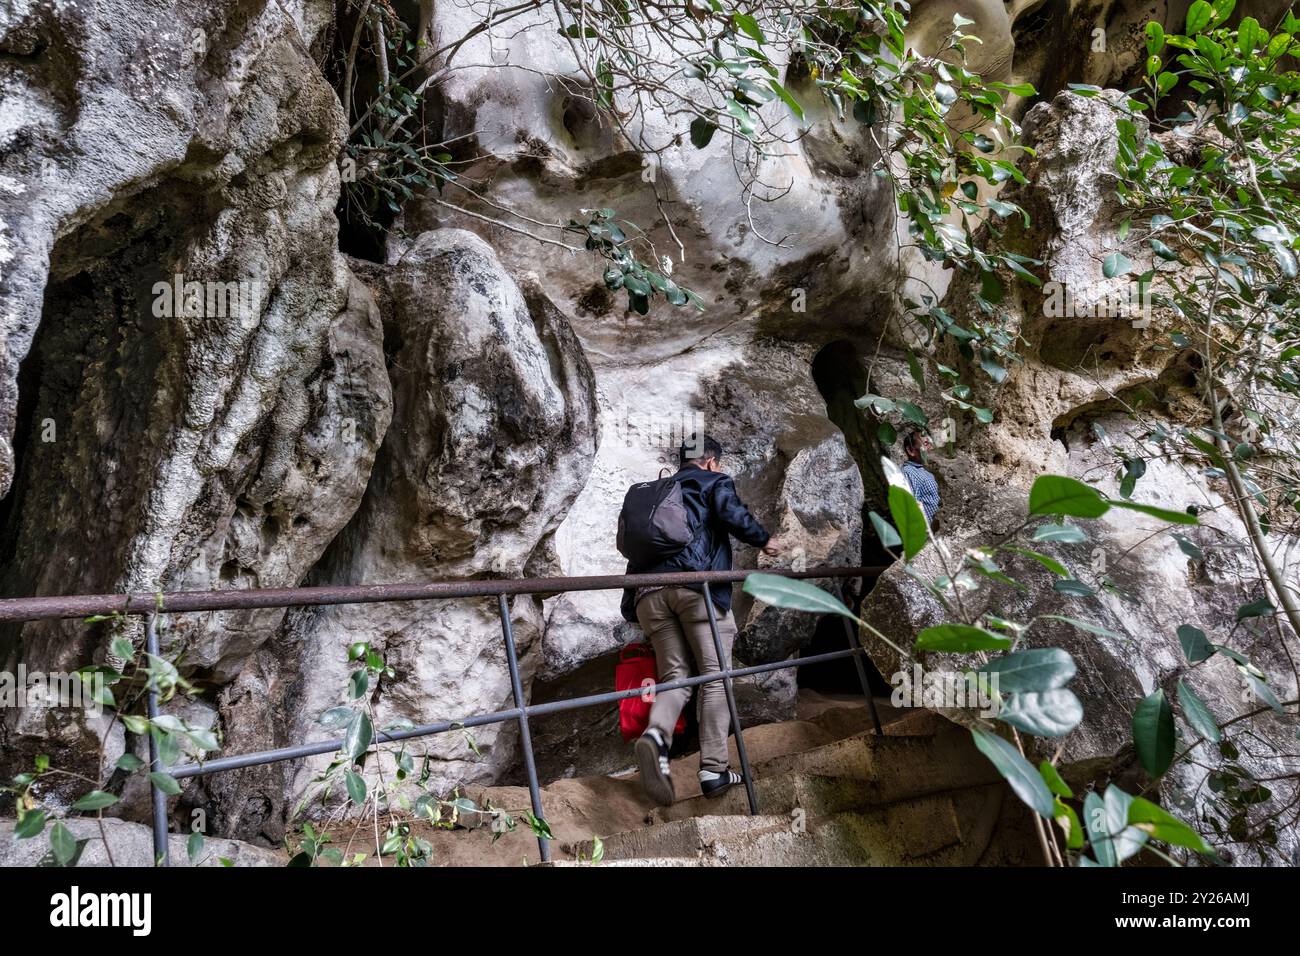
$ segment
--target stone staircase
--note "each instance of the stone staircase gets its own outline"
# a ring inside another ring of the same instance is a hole
[[[1042,861],[1029,812],[1011,793],[990,763],[976,750],[966,730],[929,711],[898,711],[878,737],[870,728],[865,706],[829,708],[811,719],[756,726],[744,732],[761,812],[751,817],[743,786],[711,801],[700,795],[695,777],[699,755],[684,756],[672,764],[679,800],[671,807],[658,807],[642,794],[635,774],[558,780],[542,789],[543,808],[556,840],[552,845],[552,866],[588,865],[595,851],[594,835],[601,838],[604,866],[675,866],[826,865],[901,866],[1037,865]],[[487,832],[432,831],[426,834],[441,862],[451,865],[534,863],[537,858],[536,841],[523,825],[493,841]],[[491,787],[468,791],[467,795],[509,809],[529,806],[526,787]]]

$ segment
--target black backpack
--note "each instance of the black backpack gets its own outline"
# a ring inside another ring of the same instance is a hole
[[[638,483],[628,488],[618,520],[617,549],[636,567],[652,567],[676,555],[692,542],[694,534],[689,511],[683,500],[681,484],[671,476],[654,481]]]

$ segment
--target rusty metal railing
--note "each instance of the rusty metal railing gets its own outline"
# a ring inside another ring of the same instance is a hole
[[[533,815],[545,822],[529,721],[530,717],[612,703],[633,696],[723,681],[751,815],[759,809],[732,684],[735,678],[853,657],[876,732],[882,731],[862,659],[865,655],[847,618],[843,619],[849,646],[844,650],[735,669],[724,654],[711,592],[711,585],[741,582],[755,571],[718,571],[572,577],[467,580],[432,583],[87,595],[0,599],[0,623],[75,618],[101,614],[141,615],[146,619],[146,652],[158,656],[157,614],[497,596],[514,704],[513,708],[375,734],[374,745],[514,720],[518,722]],[[521,594],[548,596],[569,592],[620,589],[626,587],[699,585],[706,599],[710,628],[721,669],[693,677],[635,688],[539,704],[526,703],[506,597]],[[164,770],[177,780],[334,752],[344,745],[338,738],[164,768],[151,734],[150,771]],[[876,579],[883,567],[821,568],[798,571],[765,569],[761,572],[802,579]],[[169,864],[166,794],[151,783],[155,858],[163,867]],[[150,720],[160,716],[156,690],[145,697]],[[551,859],[546,839],[538,835],[539,855],[543,863]]]

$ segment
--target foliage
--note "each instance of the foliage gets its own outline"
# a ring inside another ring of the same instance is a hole
[[[1026,757],[1020,733],[1051,739],[1067,736],[1081,723],[1084,711],[1078,698],[1067,686],[1078,670],[1071,654],[1059,647],[1027,647],[1029,639],[1054,621],[1089,632],[1118,637],[1084,618],[1042,613],[1022,622],[972,609],[967,598],[983,587],[1026,587],[995,562],[1000,553],[1031,557],[1055,578],[1071,574],[1061,562],[1027,546],[1046,539],[1058,542],[1087,540],[1082,526],[1054,524],[1060,518],[1094,520],[1115,507],[1140,509],[1166,521],[1196,524],[1196,517],[1108,498],[1092,487],[1066,476],[1042,475],[1033,483],[1023,523],[992,546],[968,549],[958,560],[927,526],[902,557],[904,570],[937,599],[949,620],[919,631],[912,647],[913,653],[939,652],[984,658],[967,672],[997,701],[995,721],[981,721],[972,731],[975,745],[995,766],[1021,800],[1040,818],[1058,826],[1063,850],[1045,827],[1040,830],[1048,857],[1083,865],[1113,866],[1146,849],[1173,863],[1152,841],[1214,858],[1214,851],[1192,827],[1150,801],[1112,786],[1076,797],[1050,760],[1035,768]],[[1141,761],[1152,778],[1161,778],[1194,748],[1176,754],[1176,721],[1171,703],[1159,689],[1135,706],[1132,737]],[[830,594],[807,582],[754,573],[745,580],[744,591],[771,605],[803,611],[844,615],[905,657],[909,654]],[[1179,698],[1186,726],[1198,741],[1220,742],[1223,733],[1217,718],[1184,681],[1179,681]],[[1183,639],[1192,668],[1216,653],[1229,654],[1266,687],[1262,674],[1235,650],[1210,645],[1199,630]],[[890,499],[904,515],[919,507],[888,459],[882,464],[892,477]],[[929,547],[943,573],[929,579],[911,564],[914,556]],[[1214,779],[1240,803],[1242,789],[1230,774],[1221,773]],[[890,537],[898,549],[909,535],[896,530]],[[1096,591],[1089,588],[1076,592],[1082,601]],[[1245,799],[1260,799],[1263,791],[1254,788]],[[1062,535],[1063,528],[1075,528],[1078,537]],[[1242,814],[1232,816],[1240,829]]]
[[[1247,16],[1233,30],[1225,26],[1234,2],[1197,0],[1187,11],[1186,34],[1166,34],[1157,22],[1147,25],[1145,81],[1117,105],[1119,197],[1130,212],[1118,232],[1130,249],[1116,275],[1130,273],[1173,318],[1169,346],[1196,353],[1209,425],[1156,436],[1159,445],[1203,462],[1206,477],[1227,479],[1235,505],[1252,538],[1259,563],[1294,631],[1300,634],[1300,608],[1262,537],[1282,522],[1293,524],[1300,501],[1297,449],[1289,422],[1300,387],[1300,283],[1295,254],[1300,245],[1300,205],[1293,185],[1300,162],[1300,78],[1282,63],[1300,50],[1300,21],[1289,12],[1272,33]],[[1132,463],[1132,485],[1145,469],[1140,461]]]
[[[87,623],[111,622],[119,634],[110,640],[109,655],[114,664],[89,665],[76,672],[83,688],[108,715],[107,727],[102,728],[94,775],[56,766],[48,755],[37,755],[31,770],[19,774],[0,790],[15,801],[17,818],[13,837],[24,840],[46,835],[49,847],[40,864],[48,866],[76,866],[90,838],[76,838],[63,820],[78,814],[96,817],[108,861],[113,864],[113,848],[103,825],[104,811],[119,805],[128,778],[145,776],[167,795],[180,794],[180,784],[165,769],[178,763],[183,755],[200,760],[221,747],[217,734],[169,713],[150,718],[144,713],[147,694],[157,692],[159,704],[195,694],[195,688],[179,673],[179,658],[169,659],[149,654],[121,633],[128,621],[123,615],[88,617]],[[150,765],[133,753],[132,742],[144,739],[153,741],[162,769],[150,772]],[[110,767],[104,750],[119,724],[125,729],[127,749]],[[193,863],[204,859],[204,835],[200,827],[187,838],[187,853]]]
[[[392,667],[365,641],[350,645],[346,656],[353,668],[347,683],[347,703],[326,710],[318,719],[326,729],[343,732],[343,744],[297,805],[291,815],[298,820],[311,802],[320,804],[320,822],[303,821],[295,844],[290,846],[289,866],[358,866],[372,858],[372,852],[352,849],[358,837],[372,842],[373,858],[382,865],[385,859],[400,867],[424,867],[434,861],[434,847],[426,835],[431,831],[488,826],[494,844],[503,834],[516,831],[520,817],[538,838],[554,839],[546,822],[529,812],[495,807],[488,801],[479,804],[455,790],[443,796],[432,790],[432,755],[412,752],[402,735],[414,727],[409,720],[397,720],[376,731],[372,702],[382,682],[396,676]],[[342,847],[333,845],[337,831],[349,825],[348,842]],[[459,728],[467,747],[477,756],[478,748],[466,727]]]

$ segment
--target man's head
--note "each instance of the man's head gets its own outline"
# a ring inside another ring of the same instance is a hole
[[[707,435],[701,436],[694,435],[682,442],[679,451],[679,463],[684,466],[688,464],[710,471],[721,471],[720,463],[723,453],[723,449],[719,442]]]
[[[908,459],[920,463],[924,463],[926,453],[932,449],[933,445],[931,439],[918,429],[911,429],[905,434],[903,444],[905,454]]]

